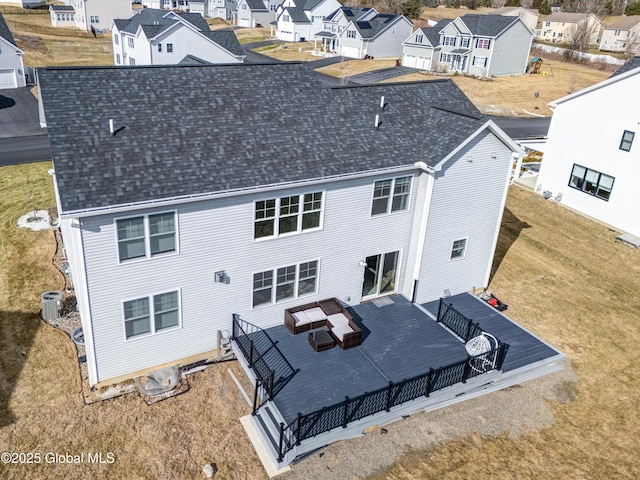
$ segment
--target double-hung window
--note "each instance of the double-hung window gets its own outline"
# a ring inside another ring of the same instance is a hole
[[[317,289],[318,269],[318,260],[289,265],[253,274],[253,283],[252,306],[255,307],[262,305],[275,303],[315,293]]]
[[[622,138],[620,144],[619,149],[622,150],[629,152],[631,148],[635,134],[635,133],[630,131],[624,130]]]
[[[470,37],[463,37],[461,38],[460,47],[465,48],[469,48],[470,44]]]
[[[423,42],[423,38],[424,38],[422,34],[417,34],[415,38],[415,43],[421,44]]]
[[[454,36],[444,36],[443,41],[443,45],[446,46],[455,46],[456,44],[456,37]]]
[[[356,31],[354,30],[347,30],[346,37],[348,38],[355,39],[356,37]]]
[[[569,186],[576,189],[597,197],[606,201],[609,201],[615,178],[610,176],[574,163],[569,183]]]
[[[452,246],[450,260],[460,259],[465,257],[467,242],[466,238],[462,239],[454,240]]]
[[[387,214],[398,211],[408,210],[412,178],[410,175],[405,177],[399,177],[392,179],[382,180],[374,182],[374,188],[371,212],[371,216],[383,214]]]
[[[173,44],[171,43],[167,43],[166,47],[167,53],[173,53]]]
[[[490,41],[489,39],[479,38],[476,41],[476,48],[481,49],[489,49],[490,45]]]
[[[481,56],[474,56],[473,59],[473,66],[478,67],[486,67],[487,59],[487,57]]]
[[[134,38],[132,37],[128,37],[128,47],[132,49],[133,49],[135,45],[134,42]]]
[[[310,193],[265,200],[255,202],[254,225],[254,239],[273,237],[321,228],[323,204],[323,192]]]
[[[128,339],[138,336],[154,334],[166,329],[179,326],[180,324],[180,304],[178,291],[172,291],[147,297],[144,297],[123,302],[123,311],[125,331],[125,338]]]
[[[157,50],[160,54],[162,51],[162,44],[160,43],[159,42],[157,46]]]
[[[115,220],[116,224],[119,262],[124,262],[130,260],[152,257],[177,252],[176,212],[165,212],[161,213]]]

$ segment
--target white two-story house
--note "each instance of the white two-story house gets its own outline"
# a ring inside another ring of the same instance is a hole
[[[207,23],[199,13],[170,12],[149,8],[141,10],[131,18],[114,20],[112,31],[112,41],[115,65],[158,65],[179,64],[187,57],[198,59],[202,63],[237,63],[243,61],[245,54],[233,31],[211,31]]]
[[[284,41],[293,42],[309,40],[314,40],[318,38],[317,34],[323,31],[324,26],[323,19],[341,7],[341,5],[337,0],[285,0],[277,7],[276,16],[276,30],[275,34],[277,38]]]
[[[515,17],[496,15],[485,15],[469,14],[458,18],[447,24],[440,30],[439,55],[437,62],[432,62],[432,69],[440,69],[446,71],[458,71],[462,73],[484,77],[488,76],[511,75],[524,73],[526,68],[533,37],[532,33],[519,17]]]
[[[99,0],[64,0],[64,4],[73,8],[73,17],[76,28],[86,31],[95,30],[105,30],[110,28],[114,19],[127,17],[132,14],[132,6],[130,0],[111,0],[107,1]],[[67,26],[65,17],[61,20],[57,16],[52,18],[52,26]],[[67,14],[71,12],[66,11]]]
[[[14,38],[5,21],[1,12],[0,15],[0,89],[15,88],[23,87],[26,85],[23,58],[24,53],[17,45]]]
[[[621,53],[630,53],[635,54],[640,53],[640,15],[625,17],[610,27],[605,27],[603,31],[599,47],[599,50],[603,51]]]
[[[277,7],[281,4],[281,0],[239,0],[237,12],[237,25],[245,27],[255,27],[260,26],[265,27],[273,22],[276,18]]]
[[[340,44],[338,37],[351,21],[366,21],[375,17],[379,13],[373,8],[359,8],[343,6],[330,14],[323,20],[324,26],[322,31],[316,34],[316,38],[321,38],[322,42],[322,50],[332,52],[338,52]]]
[[[408,67],[428,71],[433,70],[435,65],[437,65],[439,60],[439,53],[441,48],[440,41],[440,31],[453,20],[445,19],[440,21],[432,27],[420,28],[416,29],[403,43],[402,60],[402,65]]]
[[[353,19],[338,36],[340,55],[351,58],[382,57],[402,57],[402,43],[411,33],[414,24],[408,18],[402,15],[379,14],[369,19],[357,21]]]
[[[636,213],[640,207],[640,193],[636,184],[640,174],[638,159],[640,152],[640,140],[634,137],[639,133],[637,113],[640,108],[640,57],[634,57],[609,79],[550,103],[553,113],[536,188],[537,192],[587,216],[609,225],[620,231],[640,237],[640,222]]]
[[[65,250],[71,269],[84,332],[90,384],[100,387],[160,366],[206,359],[214,351],[217,332],[230,329],[234,313],[264,328],[283,323],[283,309],[333,296],[350,305],[396,293],[421,303],[487,286],[514,159],[522,150],[489,119],[481,114],[451,80],[336,88],[325,87],[308,65],[289,64],[143,68],[49,68],[39,70],[41,97],[53,155],[55,189]],[[68,108],[69,94],[74,96],[74,109]]]

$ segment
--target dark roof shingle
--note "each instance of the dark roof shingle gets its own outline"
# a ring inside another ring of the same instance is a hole
[[[257,65],[130,67],[64,67],[39,69],[40,90],[45,111],[62,213],[67,212],[217,192],[408,165],[420,161],[435,166],[487,121],[451,80],[332,88],[324,86],[308,66],[296,63]],[[109,120],[113,118],[116,130],[123,128],[113,137],[109,130]],[[380,114],[380,128],[374,129],[375,114]],[[385,109],[380,110],[380,96],[385,96]],[[74,98],[74,108],[69,108],[69,94]]]
[[[496,15],[488,15],[469,14],[459,17],[474,35],[482,36],[495,37],[513,23],[518,21],[519,17]]]
[[[10,43],[17,47],[17,45],[11,32],[8,27],[4,18],[1,12],[0,13],[0,37],[3,38]]]
[[[635,56],[630,59],[617,70],[612,74],[610,78],[625,73],[629,71],[640,67],[640,56]]]

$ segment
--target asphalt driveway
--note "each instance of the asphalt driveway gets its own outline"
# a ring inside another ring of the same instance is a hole
[[[46,134],[46,130],[40,127],[38,111],[38,104],[37,100],[31,93],[28,88],[20,88],[18,89],[6,89],[0,90],[0,138],[7,138],[37,135],[42,135]]]
[[[360,84],[373,84],[381,81],[411,73],[418,71],[412,68],[400,66],[388,68],[367,72],[349,77],[349,81]]]

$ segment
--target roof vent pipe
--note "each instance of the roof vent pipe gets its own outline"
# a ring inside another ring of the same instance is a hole
[[[379,120],[379,116],[380,115],[376,114],[375,119],[375,126],[376,130],[378,129],[380,124]]]
[[[110,134],[113,136],[115,136],[114,120],[113,119],[109,119],[109,124]]]
[[[385,105],[385,97],[383,96],[381,96],[380,103],[380,108],[383,109],[384,109]]]

